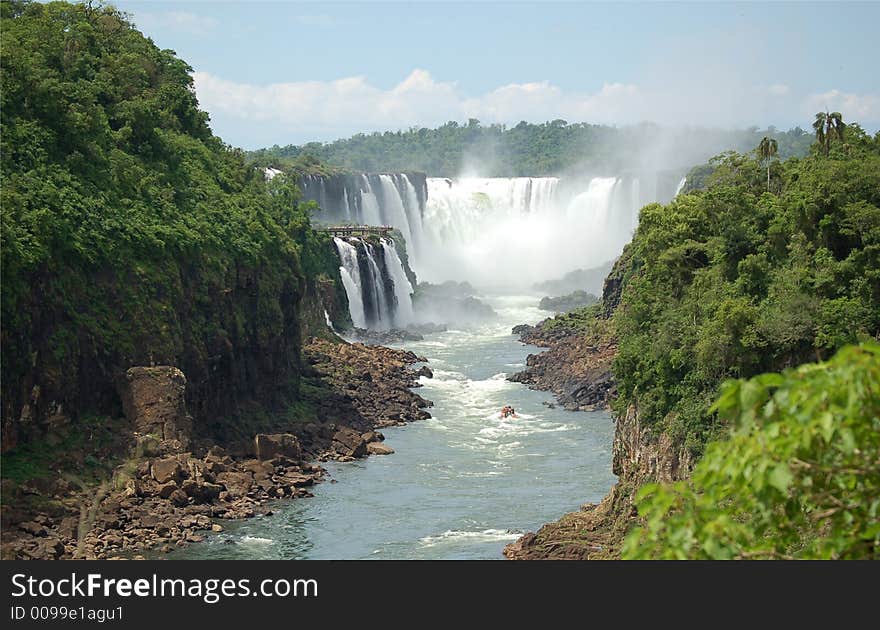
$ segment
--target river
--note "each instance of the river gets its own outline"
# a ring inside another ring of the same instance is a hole
[[[489,324],[427,335],[423,341],[400,344],[427,358],[435,378],[421,378],[420,395],[434,402],[431,419],[382,430],[395,454],[346,463],[327,462],[328,479],[314,487],[314,498],[275,502],[272,515],[226,524],[224,531],[169,555],[173,558],[250,559],[502,559],[502,546],[585,503],[600,501],[616,480],[611,471],[611,451],[614,425],[608,412],[571,412],[543,405],[554,397],[505,380],[506,375],[523,369],[527,355],[538,350],[520,343],[510,332],[512,325],[538,322],[548,314],[537,309],[535,296],[489,296],[484,298],[500,316]],[[499,419],[499,409],[506,404],[516,407],[518,418]]]

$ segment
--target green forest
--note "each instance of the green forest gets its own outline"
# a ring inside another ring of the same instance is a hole
[[[279,146],[249,152],[248,158],[257,164],[312,172],[320,163],[355,171],[423,171],[430,176],[453,177],[465,172],[477,170],[480,176],[541,176],[558,175],[568,171],[623,172],[645,166],[645,155],[660,151],[664,157],[661,169],[684,170],[724,150],[746,151],[757,145],[763,136],[769,135],[777,139],[779,158],[806,155],[813,138],[811,134],[799,128],[783,132],[775,129],[760,130],[755,127],[743,130],[731,130],[700,128],[665,128],[649,123],[628,127],[616,127],[559,120],[536,124],[523,121],[512,127],[499,124],[483,125],[475,118],[464,124],[451,121],[435,129],[423,128],[357,135],[334,142]]]
[[[620,347],[613,368],[620,392],[614,408],[620,414],[633,405],[654,435],[666,434],[701,460],[692,479],[671,489],[649,486],[642,494],[641,513],[647,516],[647,530],[635,534],[626,551],[632,557],[877,557],[880,530],[877,526],[880,436],[877,336],[880,332],[880,134],[870,137],[856,123],[830,130],[823,113],[817,120],[817,137],[807,157],[778,161],[756,152],[723,154],[702,169],[701,186],[665,205],[653,204],[642,209],[637,232],[610,274],[623,284],[609,322],[599,306],[572,312],[553,323],[616,336]]]
[[[80,414],[107,410],[117,370],[131,365],[167,362],[182,366],[191,380],[194,397],[217,415],[233,413],[245,393],[208,377],[210,371],[225,373],[231,382],[244,348],[253,347],[264,353],[249,376],[254,393],[284,392],[295,397],[299,335],[298,306],[307,276],[315,276],[327,249],[309,225],[310,206],[298,203],[298,191],[281,176],[267,185],[262,174],[247,164],[242,152],[226,145],[210,131],[207,115],[198,108],[188,65],[171,51],[158,49],[111,6],[7,1],[2,2],[2,148],[2,384],[4,445],[41,432],[21,409],[28,401],[45,416],[51,403]],[[215,358],[222,347],[232,350],[225,367]]]

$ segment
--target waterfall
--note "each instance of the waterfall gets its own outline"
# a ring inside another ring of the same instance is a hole
[[[675,192],[673,196],[674,197],[676,197],[681,191],[684,187],[686,183],[686,176],[682,177],[676,188]]]
[[[340,260],[340,274],[349,304],[349,310],[354,327],[376,330],[387,330],[393,327],[403,327],[413,322],[412,293],[413,289],[393,242],[389,239],[381,239],[378,247],[360,238],[338,238],[333,238]]]
[[[380,239],[381,245],[384,251],[384,257],[392,279],[396,301],[396,308],[393,319],[396,327],[404,327],[413,321],[413,315],[412,298],[413,288],[404,270],[403,265],[392,242],[387,239]]]
[[[385,330],[391,327],[393,320],[393,291],[390,297],[386,283],[386,274],[382,272],[387,270],[384,265],[380,266],[377,262],[373,246],[361,240],[361,245],[367,261],[370,279],[370,285],[375,306],[374,317],[368,320],[369,327],[379,330]]]
[[[362,285],[356,248],[340,238],[333,238],[341,261],[340,274],[348,301],[350,314],[354,326],[362,328],[366,327],[366,319],[364,306]]]
[[[538,281],[561,276],[574,269],[596,267],[616,257],[631,238],[639,207],[639,187],[633,177],[539,178],[427,178],[428,197],[423,219],[424,243],[416,260],[415,270],[421,278],[433,282],[455,279],[466,279],[478,285],[498,287],[526,287]]]
[[[677,180],[650,172],[641,172],[624,175],[583,177],[431,178],[411,173],[350,173],[327,176],[303,176],[301,183],[305,199],[316,200],[323,210],[315,215],[316,223],[350,223],[394,226],[403,234],[412,267],[421,278],[431,282],[466,279],[477,285],[497,287],[526,287],[538,281],[559,277],[570,271],[600,266],[619,255],[637,226],[639,208],[652,201],[667,201]],[[407,288],[395,279],[395,257],[383,247],[352,241],[348,244],[358,249],[357,265],[361,283],[356,287],[363,310],[362,321],[367,326],[394,326],[399,297]],[[356,282],[351,268],[348,272],[352,283]]]
[[[410,222],[405,207],[404,196],[400,194],[400,190],[390,175],[383,174],[379,176],[382,191],[384,211],[383,215],[388,224],[400,229],[404,236],[405,242],[412,243],[413,239],[410,227]]]

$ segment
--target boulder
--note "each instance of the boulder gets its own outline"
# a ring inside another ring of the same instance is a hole
[[[217,481],[224,486],[229,497],[233,499],[244,497],[250,490],[253,484],[253,477],[250,472],[239,472],[231,471],[217,474]]]
[[[385,438],[379,432],[373,431],[367,431],[369,432],[362,433],[361,436],[365,442],[369,443],[383,440]]]
[[[292,486],[297,487],[310,486],[314,484],[316,479],[311,475],[303,474],[292,472],[289,472],[278,478],[278,483],[288,487]]]
[[[48,531],[47,528],[33,521],[28,521],[19,523],[18,528],[34,536],[40,537],[44,537],[48,535]]]
[[[167,458],[154,460],[151,467],[151,475],[158,483],[163,484],[172,481],[178,484],[184,477],[184,471],[179,461],[176,457],[169,457]]]
[[[379,442],[372,442],[367,445],[367,450],[369,454],[374,455],[387,455],[392,454],[395,452],[393,448]]]
[[[282,456],[294,460],[300,460],[302,457],[302,451],[300,443],[296,436],[288,433],[282,434],[259,434],[255,436],[255,448],[256,456],[259,460],[264,461],[270,460],[278,456]]]
[[[198,482],[189,478],[181,484],[181,490],[195,501],[201,503],[208,503],[213,501],[218,498],[223,487],[217,484],[206,482]]]
[[[367,453],[367,443],[359,432],[347,427],[341,427],[333,434],[333,447],[336,452],[341,455],[351,457],[364,457]]]
[[[177,507],[182,507],[186,506],[189,502],[189,497],[180,489],[176,489],[170,494],[169,498],[173,504]]]
[[[116,385],[126,417],[130,420],[135,431],[142,435],[152,435],[165,443],[170,451],[186,450],[192,438],[192,418],[188,415],[185,404],[185,393],[186,379],[182,371],[172,366],[158,366],[154,367],[131,367]]]
[[[244,470],[252,472],[255,479],[265,479],[274,474],[275,468],[272,462],[253,459],[241,462],[241,466]]]

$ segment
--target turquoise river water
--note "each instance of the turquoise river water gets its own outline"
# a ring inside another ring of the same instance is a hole
[[[275,502],[272,515],[226,524],[223,532],[211,535],[204,541],[169,555],[175,558],[251,559],[502,559],[502,546],[585,503],[600,501],[616,480],[611,471],[612,420],[607,412],[570,412],[542,404],[553,396],[505,380],[506,375],[523,369],[527,354],[540,350],[520,343],[510,331],[515,324],[537,322],[548,314],[537,309],[535,296],[498,296],[484,298],[500,315],[493,323],[424,336],[424,340],[400,345],[427,358],[435,378],[421,378],[420,395],[434,402],[431,419],[382,430],[388,443],[397,453],[348,463],[327,463],[328,479],[314,487],[314,498]],[[501,420],[498,410],[507,403],[516,407],[518,418]]]

